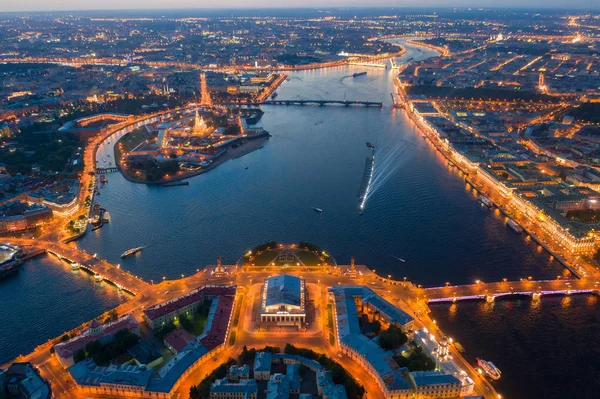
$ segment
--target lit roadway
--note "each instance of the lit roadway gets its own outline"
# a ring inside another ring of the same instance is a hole
[[[490,296],[506,294],[540,292],[567,295],[582,290],[598,292],[598,283],[590,278],[575,280],[560,279],[545,281],[530,281],[526,279],[514,282],[501,282],[485,283],[480,281],[470,285],[421,288],[407,282],[391,280],[377,275],[364,266],[357,266],[358,274],[355,278],[343,273],[349,266],[340,266],[331,273],[311,269],[269,267],[259,271],[237,270],[235,266],[227,267],[233,274],[224,276],[212,276],[210,267],[178,280],[164,280],[156,284],[150,284],[124,271],[118,267],[68,245],[41,240],[21,240],[10,240],[31,252],[50,251],[73,261],[136,293],[136,296],[115,308],[119,315],[132,313],[139,322],[143,322],[143,310],[150,306],[182,295],[204,284],[237,284],[236,307],[241,306],[238,326],[232,328],[236,335],[235,343],[224,350],[183,380],[177,391],[180,397],[187,397],[191,386],[196,384],[216,367],[231,357],[235,357],[244,346],[260,348],[269,345],[283,348],[287,342],[324,353],[337,361],[366,388],[369,398],[382,398],[383,394],[372,378],[359,378],[367,375],[362,366],[340,354],[338,348],[330,345],[327,318],[327,287],[338,285],[366,285],[390,301],[411,314],[415,318],[416,328],[426,327],[439,341],[444,335],[429,316],[428,302],[442,298],[449,299],[470,296]],[[268,331],[255,328],[261,283],[266,277],[283,272],[305,278],[315,312],[315,320],[310,328],[305,331],[274,330]],[[82,396],[68,374],[49,350],[57,342],[57,338],[39,346],[30,354],[17,360],[29,361],[38,366],[43,376],[51,382],[56,397],[60,399]],[[466,371],[475,382],[477,392],[489,398],[496,398],[497,394],[492,386],[452,347],[452,356],[459,367]],[[85,327],[86,323],[72,330],[79,333]]]
[[[244,345],[260,348],[268,345],[284,347],[287,342],[303,347],[307,347],[326,354],[336,360],[365,387],[369,398],[382,398],[383,394],[373,379],[367,377],[366,370],[346,356],[340,354],[338,348],[330,345],[326,310],[327,304],[327,287],[338,285],[367,285],[389,300],[413,314],[418,327],[425,326],[440,339],[443,335],[425,313],[420,311],[426,304],[421,298],[427,290],[416,288],[410,283],[392,281],[378,276],[364,266],[357,266],[358,276],[354,278],[343,273],[349,266],[340,266],[331,273],[327,273],[322,270],[303,270],[299,268],[285,268],[270,267],[260,271],[237,270],[235,266],[229,266],[232,275],[220,276],[211,275],[212,268],[208,267],[192,275],[176,280],[164,280],[156,284],[150,284],[124,271],[118,267],[68,245],[39,240],[12,240],[13,244],[22,246],[27,250],[48,250],[77,262],[110,280],[136,293],[135,297],[115,308],[118,314],[132,313],[138,321],[143,322],[143,310],[150,306],[182,295],[204,284],[237,284],[236,307],[241,306],[238,327],[232,327],[236,335],[235,343],[224,350],[183,380],[177,391],[180,397],[187,397],[191,385],[198,384],[206,374],[230,357],[235,357]],[[309,329],[297,332],[285,330],[271,331],[258,330],[254,328],[260,283],[267,277],[283,272],[305,278],[315,312],[315,321]],[[43,376],[51,382],[54,393],[59,399],[85,396],[77,387],[55,357],[50,354],[50,347],[57,342],[59,337],[39,346],[30,354],[17,359],[21,361],[29,361],[38,366]],[[476,381],[478,391],[491,399],[497,396],[493,389],[458,353],[454,352],[455,361]],[[466,290],[471,288],[450,287],[440,290]],[[76,333],[84,329],[86,322],[72,331]],[[431,290],[426,295],[430,296],[437,291]]]
[[[343,66],[347,65],[351,62],[370,62],[402,56],[405,52],[404,47],[400,51],[393,53],[386,53],[375,55],[367,55],[354,57],[350,57],[346,59],[303,65],[293,66],[269,67],[236,66],[210,67],[206,65],[175,61],[151,61],[141,60],[130,63],[123,58],[77,58],[55,57],[35,57],[1,58],[0,62],[7,63],[30,63],[53,64],[79,66],[82,65],[102,65],[123,66],[140,64],[155,68],[176,68],[197,69],[201,70],[228,73],[241,70],[246,71],[285,71],[306,70],[335,67]]]

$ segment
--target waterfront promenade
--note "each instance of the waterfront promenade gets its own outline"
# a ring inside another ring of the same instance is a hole
[[[351,267],[342,265],[310,269],[300,267],[286,268],[271,266],[251,271],[231,265],[225,267],[229,273],[213,273],[216,267],[208,266],[191,275],[175,280],[164,279],[156,283],[145,281],[124,271],[117,265],[113,265],[70,245],[41,240],[13,240],[13,244],[19,245],[32,255],[48,253],[69,261],[78,263],[95,274],[101,274],[105,280],[134,294],[130,300],[118,306],[115,310],[120,315],[131,313],[139,322],[143,322],[143,310],[149,306],[175,298],[206,284],[235,284],[238,288],[235,305],[240,319],[233,328],[236,337],[222,353],[186,377],[177,388],[178,397],[187,397],[191,385],[196,384],[209,372],[230,356],[235,356],[243,347],[284,346],[288,341],[324,353],[338,361],[355,376],[365,375],[360,366],[339,352],[339,348],[331,345],[329,336],[336,331],[330,331],[326,319],[327,287],[342,285],[365,285],[410,314],[415,318],[415,328],[427,328],[439,341],[445,334],[429,316],[428,303],[465,300],[492,300],[514,296],[531,296],[533,301],[541,299],[535,295],[572,295],[580,293],[599,294],[597,282],[589,278],[576,280],[566,279],[539,281],[522,280],[518,281],[482,282],[466,285],[423,288],[408,281],[398,281],[380,276],[365,266],[357,265],[354,273],[350,273]],[[267,277],[283,272],[304,278],[315,294],[316,326],[306,331],[298,332],[282,332],[254,331],[251,327],[257,295],[257,286]],[[20,361],[30,361],[39,367],[43,376],[52,382],[57,398],[73,398],[81,396],[81,392],[49,350],[61,337],[57,337],[39,346],[30,354],[16,359]],[[457,363],[475,382],[476,391],[488,398],[498,398],[494,388],[462,356],[455,347],[451,347],[452,355]],[[377,385],[370,380],[357,377],[367,390],[369,399],[383,397]],[[85,323],[73,330],[71,334],[81,332],[89,323]]]

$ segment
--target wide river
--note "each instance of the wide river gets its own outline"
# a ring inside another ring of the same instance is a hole
[[[564,268],[532,242],[513,232],[499,213],[483,208],[458,171],[447,163],[421,135],[403,111],[391,108],[394,70],[353,66],[333,69],[296,72],[278,90],[278,99],[317,99],[383,101],[384,108],[289,106],[265,106],[261,125],[272,134],[264,147],[239,159],[232,160],[203,175],[189,179],[189,186],[163,188],[130,183],[117,173],[110,174],[98,200],[111,214],[111,223],[79,240],[76,245],[150,281],[190,274],[221,257],[225,263],[233,263],[252,246],[272,240],[284,243],[310,241],[328,250],[340,264],[347,264],[351,256],[382,274],[428,286],[469,283],[477,279],[488,281],[532,276],[537,279],[552,278],[565,273]],[[562,379],[545,379],[546,384],[575,387],[578,375],[561,367],[565,359],[538,355],[548,347],[583,345],[582,341],[569,341],[571,331],[561,328],[572,319],[571,311],[598,315],[599,306],[576,299],[569,308],[542,305],[534,311],[545,324],[525,322],[533,316],[514,305],[495,305],[504,312],[499,316],[495,310],[480,311],[476,305],[459,305],[460,313],[440,306],[434,310],[439,320],[467,348],[467,357],[481,356],[497,362],[506,372],[498,387],[512,398],[542,397],[521,388],[510,375],[532,372],[524,367],[529,357],[536,356],[536,373],[561,373]],[[63,266],[51,265],[44,271],[41,260],[12,279],[0,284],[0,296],[12,299],[13,310],[0,313],[0,362],[31,349],[37,344],[92,317],[91,306],[98,314],[122,300],[110,288],[104,287],[105,296],[96,297],[97,286],[87,287],[95,296],[65,296],[64,285],[45,276],[64,273]],[[368,149],[365,142],[375,143],[377,153],[373,186],[363,215],[359,215],[358,194]],[[402,59],[424,59],[436,55],[433,51],[410,48]],[[505,331],[500,321],[493,328],[482,327],[492,318],[508,319],[519,332]],[[102,145],[97,159],[111,159],[115,138]],[[142,245],[147,248],[126,260],[119,257],[123,250]],[[54,321],[47,329],[30,322],[40,315]],[[542,340],[536,340],[540,326],[546,330]],[[367,75],[352,78],[352,72],[368,71]],[[470,324],[457,323],[458,315],[469,320]],[[322,214],[312,211],[312,206],[324,209]],[[521,348],[508,354],[506,348]],[[23,292],[24,281],[31,283]],[[41,277],[29,277],[41,272]]]

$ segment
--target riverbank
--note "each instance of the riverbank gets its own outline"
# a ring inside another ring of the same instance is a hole
[[[408,102],[406,94],[400,91],[399,96],[404,102],[404,109],[409,117],[416,125],[425,138],[430,141],[436,150],[449,162],[456,166],[466,176],[470,176],[472,172],[461,166],[453,148],[450,144],[443,142],[422,122],[421,118],[417,117],[416,112],[407,106]],[[582,278],[581,272],[564,257],[553,249],[549,244],[533,231],[520,223],[525,233],[529,236],[551,255],[576,278]],[[494,204],[501,213],[510,219],[518,221],[516,217],[502,204],[494,200]],[[485,186],[476,184],[472,179],[465,178],[465,181],[475,189],[480,194],[492,195],[485,191]],[[403,90],[400,84],[396,78],[395,85],[398,90]]]

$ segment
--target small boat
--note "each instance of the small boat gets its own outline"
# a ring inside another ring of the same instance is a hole
[[[71,263],[71,266],[72,270],[78,270],[80,268],[80,264],[76,262],[72,262],[74,263]]]
[[[362,76],[367,74],[366,70],[365,72],[359,72],[355,73],[351,76],[356,77]]]
[[[374,150],[375,146],[374,144],[370,142],[366,142],[366,146],[370,148],[373,148]]]
[[[321,213],[324,211],[320,208],[316,207],[312,207],[313,210],[317,212]]]
[[[493,202],[489,199],[490,198],[484,195],[482,195],[479,197],[479,201],[485,206],[489,208],[490,208],[493,206]]]
[[[96,274],[95,273],[94,278],[97,282],[102,282],[104,279],[102,275]]]
[[[245,167],[245,170],[249,169],[247,168],[249,167]]]
[[[404,259],[391,255],[390,255],[391,257],[401,262],[405,263],[406,261]]]
[[[492,362],[483,360],[484,359],[476,358],[479,367],[484,371],[486,375],[490,377],[491,379],[496,380],[500,379],[501,376],[501,372]]]
[[[508,226],[512,228],[515,232],[520,234],[521,233],[523,232],[523,228],[517,223],[511,219],[509,219],[507,223]]]
[[[143,246],[139,246],[128,250],[121,254],[121,258],[124,258],[134,254],[140,251],[144,248]]]

